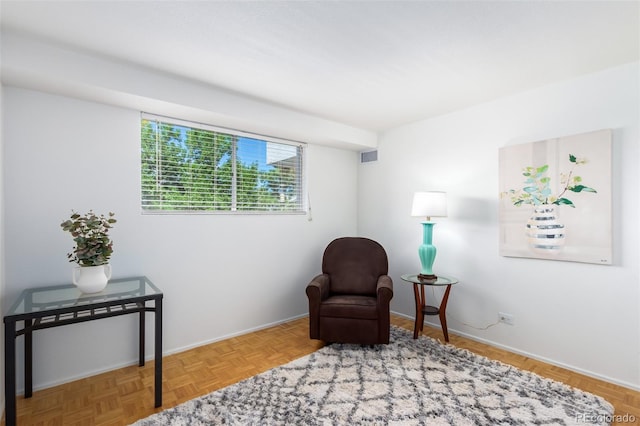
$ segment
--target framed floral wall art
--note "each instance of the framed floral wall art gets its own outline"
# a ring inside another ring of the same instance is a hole
[[[501,148],[499,155],[500,200],[499,205],[500,235],[500,254],[504,256],[533,258],[603,264],[612,264],[612,177],[611,173],[612,151],[612,130],[606,129],[597,131]]]

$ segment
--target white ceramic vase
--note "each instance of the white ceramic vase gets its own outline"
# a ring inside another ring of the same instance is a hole
[[[565,234],[564,225],[558,222],[554,205],[542,204],[544,205],[535,206],[533,214],[527,222],[526,227],[526,234],[530,248],[535,252],[545,254],[556,254],[560,252],[564,246],[565,242]]]
[[[84,293],[96,293],[104,290],[111,276],[111,267],[109,263],[104,265],[92,266],[79,266],[73,269],[73,282],[78,288],[78,289]]]

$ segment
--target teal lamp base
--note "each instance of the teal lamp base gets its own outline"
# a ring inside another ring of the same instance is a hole
[[[432,243],[433,225],[436,225],[431,222],[422,222],[423,228],[423,243],[419,247],[418,252],[421,263],[421,271],[418,275],[418,278],[422,280],[434,280],[438,278],[433,272],[433,265],[437,252],[436,248]]]

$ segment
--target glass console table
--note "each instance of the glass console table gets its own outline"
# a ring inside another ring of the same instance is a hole
[[[458,283],[458,280],[450,277],[440,276],[432,280],[419,278],[418,275],[406,274],[401,276],[402,280],[413,284],[416,309],[416,316],[414,326],[414,333],[413,338],[417,339],[419,332],[422,332],[424,325],[424,315],[439,315],[440,321],[446,343],[449,342],[448,332],[446,318],[446,309],[451,286]],[[439,307],[426,305],[425,290],[425,285],[436,286],[447,286]]]
[[[99,293],[85,294],[79,291],[75,285],[62,285],[27,289],[23,291],[4,317],[5,331],[5,393],[6,425],[16,425],[16,338],[24,334],[24,350],[25,398],[32,397],[32,354],[33,348],[32,333],[37,330],[129,314],[139,314],[139,366],[145,365],[145,312],[155,312],[155,407],[162,406],[162,307],[163,293],[145,276],[110,280],[106,288]],[[17,328],[19,322],[23,323],[22,330]]]

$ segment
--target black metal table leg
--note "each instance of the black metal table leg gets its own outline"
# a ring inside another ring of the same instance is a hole
[[[16,424],[17,420],[16,391],[16,342],[16,322],[5,319],[5,334],[4,338],[5,348],[5,404],[5,423],[7,426]]]
[[[156,298],[154,304],[155,302],[155,378],[155,407],[159,407],[162,406],[162,317],[163,313],[162,306],[162,298]]]
[[[32,324],[32,320],[27,318],[24,322],[25,327],[24,340],[25,349],[24,353],[25,369],[24,373],[25,377],[25,392],[24,397],[28,398],[32,397],[33,383],[33,341],[31,328]]]
[[[139,314],[139,366],[145,366],[145,317],[146,313],[143,309]]]

